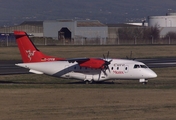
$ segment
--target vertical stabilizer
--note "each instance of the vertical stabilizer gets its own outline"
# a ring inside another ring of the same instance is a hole
[[[16,38],[16,43],[17,41],[18,46],[22,59],[24,63],[35,62],[39,62],[54,61],[64,60],[63,58],[59,58],[50,56],[48,56],[39,51],[30,39],[28,35],[27,36],[26,32],[22,31],[14,31],[14,34]]]

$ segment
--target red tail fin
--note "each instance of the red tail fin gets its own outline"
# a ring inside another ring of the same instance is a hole
[[[48,56],[39,51],[36,47],[32,42],[26,33],[27,32],[19,31],[14,31],[14,34],[16,38],[16,43],[17,41],[18,46],[23,62],[27,63],[30,62],[38,62],[53,61],[63,60],[65,59],[53,57],[52,56]]]

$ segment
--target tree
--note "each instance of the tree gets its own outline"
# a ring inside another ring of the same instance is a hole
[[[155,26],[153,27],[133,27],[119,28],[118,32],[119,38],[120,39],[124,40],[126,39],[131,40],[129,39],[134,39],[134,37],[138,38],[139,39],[151,39],[152,36],[154,39],[159,39],[159,35],[160,33],[159,29]]]
[[[169,37],[171,39],[176,39],[176,32],[168,32],[165,36],[164,38],[167,39]]]

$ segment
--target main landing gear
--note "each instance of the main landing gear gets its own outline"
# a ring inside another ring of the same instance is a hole
[[[93,82],[93,80],[88,81],[90,80],[85,80],[85,83],[88,84],[92,84]]]

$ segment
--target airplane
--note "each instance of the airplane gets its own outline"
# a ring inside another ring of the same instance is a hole
[[[14,33],[23,62],[23,63],[14,64],[16,65],[25,68],[29,69],[29,72],[37,74],[45,74],[51,76],[65,78],[82,80],[86,83],[98,82],[110,80],[128,80],[126,79],[133,80],[138,80],[145,85],[148,81],[148,79],[155,78],[157,77],[157,74],[143,63],[138,61],[126,59],[115,59],[107,58],[109,57],[109,53],[108,51],[107,57],[100,58],[78,58],[68,59],[50,56],[44,54],[39,50],[36,47],[31,40],[26,32],[22,31],[14,31]]]

